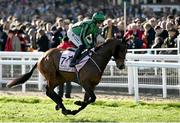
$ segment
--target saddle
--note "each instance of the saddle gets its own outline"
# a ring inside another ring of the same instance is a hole
[[[79,58],[77,60],[77,65],[76,63],[75,67],[69,67],[69,65],[71,61],[74,56],[75,52],[75,49],[73,48],[71,48],[62,52],[59,62],[60,60],[59,65],[59,70],[69,72],[79,72],[80,69],[84,66],[91,56],[93,54],[94,50],[94,49],[87,50],[83,51]]]

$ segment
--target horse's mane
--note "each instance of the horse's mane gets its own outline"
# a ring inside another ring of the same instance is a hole
[[[95,46],[95,51],[96,51],[110,43],[116,39],[106,39],[108,40],[104,40],[106,41],[100,45],[96,47]]]

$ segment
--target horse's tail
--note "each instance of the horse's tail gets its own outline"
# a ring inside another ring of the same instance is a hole
[[[6,86],[9,88],[13,87],[17,85],[25,83],[32,75],[35,68],[37,67],[37,62],[29,72],[14,80],[8,83]]]

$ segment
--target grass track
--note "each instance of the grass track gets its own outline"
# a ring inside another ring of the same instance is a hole
[[[49,98],[33,96],[9,96],[0,96],[0,122],[78,122],[85,122],[83,121],[90,122],[88,121],[95,122],[108,122],[112,121],[117,122],[180,122],[180,102],[171,102],[167,101],[157,102],[159,101],[153,102],[141,102],[137,104],[132,100],[118,100],[110,99],[106,100],[101,99],[97,99],[96,103],[91,104],[85,109],[78,114],[74,116],[65,116],[61,114],[61,111],[55,111],[54,108],[55,105]],[[77,106],[73,105],[74,99],[70,99],[68,100],[64,99],[64,102],[67,108],[72,109],[77,109]]]

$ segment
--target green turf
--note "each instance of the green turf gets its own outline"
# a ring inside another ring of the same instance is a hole
[[[119,122],[180,122],[180,102],[169,102],[165,101],[161,102],[141,102],[137,104],[132,100],[107,100],[97,99],[96,103],[91,104],[85,109],[78,114],[74,116],[64,116],[61,112],[54,109],[55,104],[48,98],[23,96],[17,97],[19,96],[0,96],[0,122],[81,122],[85,121],[87,122],[91,121],[100,122],[108,122],[112,121]],[[71,109],[76,109],[79,107],[72,104],[76,99],[70,99],[68,100],[64,99],[65,106]]]

